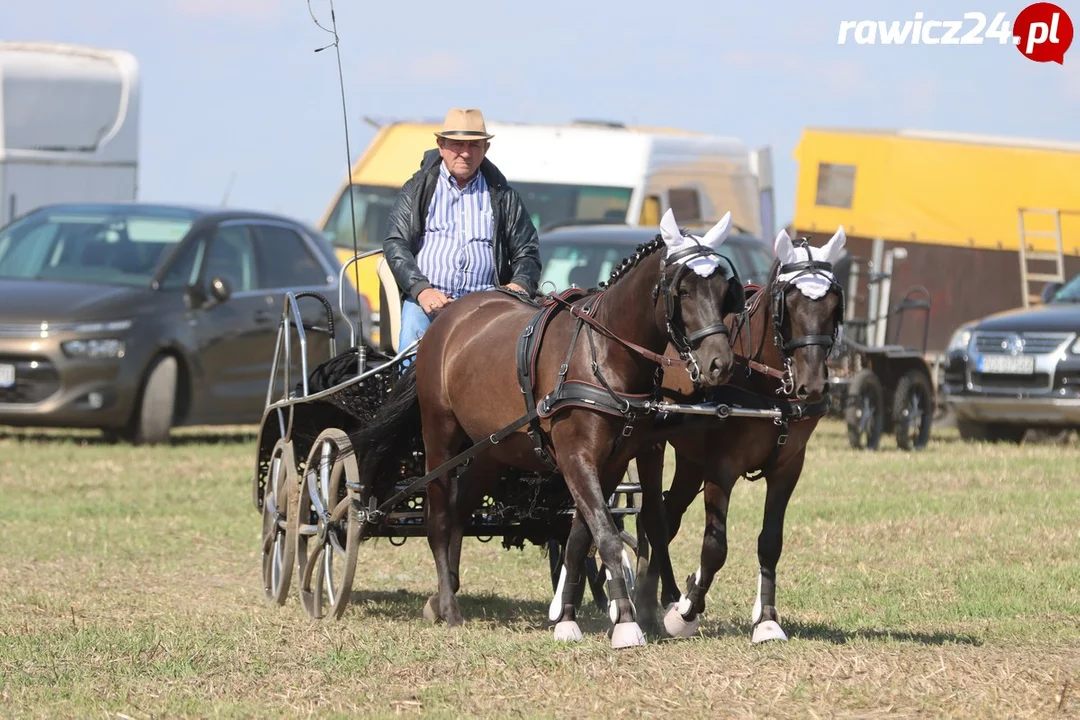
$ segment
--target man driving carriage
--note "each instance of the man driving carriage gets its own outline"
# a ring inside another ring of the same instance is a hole
[[[505,177],[486,156],[492,135],[487,132],[481,110],[452,108],[447,114],[441,131],[436,133],[438,148],[426,152],[420,169],[402,187],[391,210],[383,254],[403,297],[399,345],[402,349],[423,335],[435,314],[451,301],[469,293],[503,287],[532,296],[536,291],[541,271],[537,231],[518,193],[508,183]]]

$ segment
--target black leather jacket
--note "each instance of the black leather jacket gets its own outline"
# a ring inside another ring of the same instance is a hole
[[[398,195],[389,216],[387,235],[383,243],[384,255],[402,293],[416,299],[419,293],[431,286],[429,279],[421,272],[416,260],[424,235],[424,226],[439,175],[439,165],[442,161],[436,148],[425,153],[420,170],[407,181]],[[488,184],[494,218],[494,259],[499,284],[516,283],[532,296],[536,292],[541,272],[537,231],[518,193],[508,185],[506,177],[485,157],[479,169]]]

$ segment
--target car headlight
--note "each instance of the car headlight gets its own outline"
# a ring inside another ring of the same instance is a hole
[[[966,326],[958,329],[952,336],[947,347],[947,352],[966,349],[971,339],[972,333],[972,326]]]
[[[76,340],[65,341],[61,344],[62,350],[68,357],[101,359],[120,358],[124,357],[125,349],[124,341],[112,338],[104,338],[100,339]]]

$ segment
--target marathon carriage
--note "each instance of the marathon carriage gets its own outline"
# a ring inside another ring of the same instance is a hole
[[[860,271],[867,273],[868,308],[866,317],[845,317],[846,331],[829,360],[832,373],[831,388],[835,414],[844,418],[851,448],[877,450],[883,434],[894,434],[899,449],[906,451],[921,451],[928,445],[933,421],[938,409],[935,371],[927,360],[931,298],[929,291],[920,285],[907,288],[900,302],[889,308],[894,261],[907,257],[903,247],[885,251],[883,273],[871,272],[873,264],[851,256],[847,292],[849,297],[856,298]],[[907,313],[919,313],[923,319],[921,347],[904,346],[897,343]],[[891,333],[893,343],[886,342]]]
[[[410,451],[400,458],[399,476],[372,495],[360,492],[358,459],[352,452],[350,436],[371,419],[401,376],[418,343],[395,351],[387,339],[392,328],[382,326],[383,341],[377,349],[357,340],[359,334],[348,317],[350,348],[339,355],[331,303],[317,292],[286,293],[260,434],[252,500],[263,517],[262,562],[265,593],[279,605],[286,602],[295,569],[303,607],[314,618],[341,617],[348,604],[361,544],[382,538],[398,547],[410,537],[424,537],[425,466],[423,442],[419,436],[412,438]],[[504,476],[495,493],[486,497],[465,534],[485,542],[500,536],[504,548],[523,548],[526,541],[560,552],[569,532],[574,505],[560,474],[515,473]],[[624,516],[637,514],[638,484],[627,479],[609,499],[609,506],[621,525]],[[331,358],[312,370],[307,352],[307,335],[310,331],[329,334]],[[326,326],[303,324],[297,303],[309,298],[324,305]],[[633,584],[636,538],[624,530],[623,572],[629,584]],[[603,587],[594,557],[587,566],[596,603],[606,608]],[[382,252],[377,250],[355,256],[340,271],[338,304],[341,308],[346,269],[359,260]],[[553,589],[557,580],[558,558],[551,559]],[[385,269],[380,275],[384,283],[394,281]],[[376,514],[382,515],[378,524],[364,521]],[[455,465],[466,466],[469,458],[461,458]]]
[[[525,414],[425,474],[425,448],[420,434],[394,440],[403,450],[392,456],[388,474],[380,461],[378,477],[364,488],[361,477],[362,451],[353,452],[352,436],[363,431],[387,402],[420,343],[392,350],[392,342],[373,348],[360,340],[349,318],[350,348],[338,355],[331,302],[316,293],[286,293],[260,436],[252,500],[263,517],[262,559],[265,593],[280,605],[286,601],[296,569],[303,606],[313,618],[341,617],[349,602],[361,543],[382,538],[398,546],[410,537],[426,535],[425,514],[428,484],[448,470],[459,474],[476,456],[531,423],[538,416],[534,402]],[[558,466],[546,473],[506,472],[474,512],[462,535],[482,539],[501,537],[504,548],[524,547],[526,541],[563,552],[575,515],[575,504]],[[782,408],[748,409],[721,403],[670,402],[651,396],[621,396],[605,410],[611,415],[624,414],[623,437],[631,433],[634,413],[672,416],[759,417],[782,423]],[[539,308],[533,322],[520,337],[518,355],[537,322],[537,337],[544,337],[544,324],[559,304],[582,325],[598,327],[606,342],[619,342],[683,373],[679,358],[666,358],[617,337],[590,316],[602,296],[574,288],[540,300],[515,299]],[[619,525],[626,515],[638,515],[640,486],[630,468],[606,500],[621,540],[621,572],[614,572],[619,592],[634,589],[636,538]],[[652,313],[657,291],[671,331],[672,310],[685,301],[675,297],[687,268],[666,271],[660,259],[660,283],[639,311]],[[654,282],[643,268],[664,246],[659,237],[627,260],[617,273],[639,278],[616,286],[625,298],[628,283]],[[327,332],[330,337],[330,358],[311,371],[307,351],[307,332]],[[297,303],[307,298],[322,302],[328,322],[324,328],[304,324]],[[586,403],[588,414],[606,411],[576,384],[565,397],[557,389],[543,401]],[[585,574],[598,604],[608,609],[602,590],[606,573],[593,562]],[[716,253],[704,245],[720,236],[722,221],[699,246],[675,233],[676,241],[694,245],[671,257]],[[726,309],[733,298],[742,296],[740,279],[725,274],[724,312],[740,312],[742,304]],[[338,302],[341,307],[345,272],[352,263],[381,251],[358,254],[342,268]],[[715,323],[697,332],[699,337],[721,333],[723,326]],[[562,564],[552,558],[552,585],[556,589]],[[554,351],[569,362],[572,351],[556,341]],[[701,313],[714,296],[704,296],[691,312]],[[595,344],[590,331],[582,334],[583,348]],[[383,263],[382,282],[388,286],[394,281]],[[699,370],[692,353],[685,371]],[[392,323],[381,332],[392,339],[395,329]],[[687,341],[685,326],[678,336],[680,347]],[[397,292],[386,292],[385,299],[397,299]]]

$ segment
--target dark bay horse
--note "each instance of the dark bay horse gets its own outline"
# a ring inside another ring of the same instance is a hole
[[[726,522],[730,493],[738,477],[766,478],[767,486],[763,524],[758,543],[760,569],[757,601],[752,612],[753,642],[785,638],[775,606],[775,571],[782,550],[784,513],[802,471],[807,444],[819,420],[827,410],[827,357],[843,319],[844,293],[832,275],[832,266],[842,250],[846,238],[841,227],[823,248],[794,245],[784,230],[775,241],[776,258],[768,283],[752,296],[745,312],[729,321],[737,368],[728,386],[701,391],[674,374],[664,380],[664,395],[699,401],[711,398],[749,408],[784,407],[784,421],[743,417],[677,422],[661,443],[642,443],[636,458],[643,495],[638,533],[643,528],[653,551],[645,578],[639,578],[636,601],[638,612],[651,628],[655,616],[657,584],[662,577],[664,604],[670,606],[663,623],[669,635],[686,638],[696,632],[708,588],[727,558]],[[677,533],[684,513],[705,484],[706,525],[698,570],[688,578],[686,590],[680,597],[666,546]],[[670,442],[676,454],[676,473],[665,499],[661,493],[665,444]],[[588,542],[574,537],[566,544],[581,552]]]
[[[361,456],[361,485],[378,483],[412,434],[421,430],[428,474],[468,447],[512,426],[535,408],[538,418],[473,456],[462,474],[447,473],[428,484],[425,506],[426,532],[438,574],[438,592],[425,603],[424,617],[454,625],[463,622],[458,603],[460,553],[464,529],[483,497],[507,468],[536,472],[556,471],[563,476],[576,506],[574,525],[585,522],[607,567],[618,567],[623,543],[605,500],[622,478],[637,440],[631,429],[643,402],[656,394],[660,374],[680,374],[679,361],[663,354],[670,342],[679,347],[690,379],[699,386],[715,386],[729,379],[733,359],[724,315],[743,310],[744,289],[716,250],[732,229],[730,212],[702,238],[682,235],[670,210],[661,223],[661,234],[616,268],[604,289],[573,301],[569,307],[536,307],[500,291],[472,293],[454,301],[436,317],[418,345],[415,361],[369,426],[353,442]],[[622,574],[608,579],[613,648],[645,644]],[[566,564],[569,576],[581,578],[583,562]],[[636,418],[638,426],[647,426],[651,417]]]

